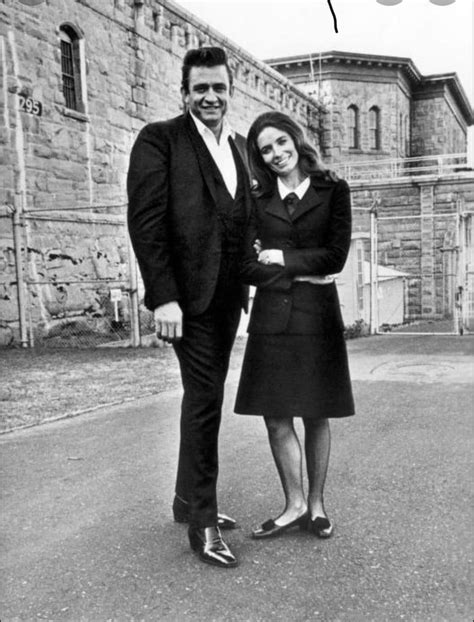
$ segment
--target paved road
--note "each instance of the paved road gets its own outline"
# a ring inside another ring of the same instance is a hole
[[[357,417],[333,423],[333,450],[326,497],[327,508],[337,525],[334,538],[322,542],[299,530],[267,543],[249,539],[249,529],[280,510],[281,494],[261,419],[232,415],[237,373],[231,374],[221,448],[220,508],[238,518],[242,527],[228,537],[242,563],[237,569],[224,571],[200,564],[187,547],[185,527],[172,523],[170,513],[177,448],[177,415],[180,392],[172,392],[1,437],[2,489],[1,531],[3,540],[0,616],[2,622],[15,620],[100,621],[112,620],[203,621],[389,621],[393,620],[466,622],[473,619],[472,576],[472,480],[473,338],[385,336],[348,342],[357,408]]]

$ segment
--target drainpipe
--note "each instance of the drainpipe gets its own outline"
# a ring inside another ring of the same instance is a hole
[[[14,93],[15,139],[16,162],[15,171],[15,191],[12,209],[12,222],[17,282],[17,290],[19,313],[20,339],[22,347],[28,347],[26,311],[27,304],[26,295],[26,288],[24,276],[24,265],[22,249],[23,243],[23,218],[26,200],[26,170],[24,156],[23,128],[16,98],[20,88],[20,81],[18,75],[18,61],[14,33],[10,30],[7,35],[12,57],[13,71],[13,83],[9,90]]]
[[[16,207],[11,205],[6,205],[12,216],[12,225],[16,273],[19,322],[20,338],[21,347],[28,348],[28,336],[26,312],[26,294],[24,276],[24,272],[22,248],[22,225],[20,213],[21,210]]]

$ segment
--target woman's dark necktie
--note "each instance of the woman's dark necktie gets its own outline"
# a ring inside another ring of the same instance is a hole
[[[283,200],[283,201],[290,216],[291,217],[294,213],[296,209],[299,199],[296,193],[290,192]]]

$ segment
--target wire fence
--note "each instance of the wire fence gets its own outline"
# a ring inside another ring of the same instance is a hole
[[[88,206],[57,210],[53,209],[29,210],[24,213],[21,224],[22,251],[20,255],[26,296],[24,313],[28,345],[40,347],[87,347],[123,345],[139,345],[142,339],[153,333],[153,315],[140,304],[141,295],[135,258],[131,249],[126,228],[125,204]]]
[[[398,208],[383,206],[379,195],[375,193],[370,207],[354,207],[354,233],[361,238],[354,245],[354,256],[352,272],[355,315],[351,316],[369,325],[371,334],[384,334],[394,332],[401,334],[474,334],[474,251],[472,230],[474,214],[465,210],[462,202],[450,206],[452,211],[397,215]]]
[[[143,306],[143,291],[134,254],[127,234],[125,204],[28,210],[20,217],[12,213],[10,232],[3,227],[7,217],[2,216],[2,229],[7,237],[14,240],[10,264],[15,266],[16,281],[12,272],[8,277],[17,289],[20,340],[23,346],[80,348],[148,345],[165,346],[154,334],[153,314]],[[352,291],[342,293],[346,301],[353,299],[353,311],[349,325],[365,322],[373,333],[404,332],[464,334],[474,333],[474,258],[472,228],[473,214],[464,212],[454,205],[452,212],[396,216],[396,210],[381,209],[378,194],[375,200],[366,200],[365,207],[354,207],[354,232],[361,237],[359,248],[350,261],[351,278],[339,285]],[[245,333],[248,316],[244,316],[238,331]],[[10,314],[14,313],[14,296],[10,295]]]
[[[468,301],[472,298],[472,275],[465,275],[464,265],[466,254],[473,253],[463,242],[463,229],[471,220],[457,211],[447,213],[429,214],[409,216],[392,216],[376,215],[372,246],[377,267],[374,286],[376,300],[374,322],[374,332],[396,332],[400,334],[461,334],[472,331],[472,319],[469,315]]]

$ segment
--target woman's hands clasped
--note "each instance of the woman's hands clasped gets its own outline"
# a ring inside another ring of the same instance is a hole
[[[257,239],[254,243],[253,247],[258,255],[258,262],[267,265],[278,265],[285,266],[283,252],[278,249],[268,249],[262,250],[261,240]]]

